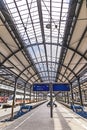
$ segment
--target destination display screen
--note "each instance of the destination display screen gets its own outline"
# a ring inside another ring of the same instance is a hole
[[[53,84],[53,91],[70,91],[70,87],[69,84]]]
[[[34,84],[33,87],[33,91],[49,91],[49,85],[47,84]]]

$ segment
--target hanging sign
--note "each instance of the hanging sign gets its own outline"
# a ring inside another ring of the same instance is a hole
[[[53,91],[70,91],[70,87],[69,84],[61,84],[63,83],[59,84],[55,83],[54,85],[53,83]]]
[[[49,91],[49,85],[47,84],[34,84],[33,87],[33,91]]]

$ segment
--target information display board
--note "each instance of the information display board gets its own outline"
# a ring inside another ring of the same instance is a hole
[[[33,87],[33,91],[49,91],[49,85],[47,84],[34,84]]]
[[[70,87],[69,84],[61,84],[63,83],[59,84],[55,83],[54,85],[53,83],[53,91],[70,91]]]

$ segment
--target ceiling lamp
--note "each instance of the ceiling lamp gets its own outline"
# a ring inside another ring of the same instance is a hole
[[[51,25],[52,26],[49,22],[47,25],[46,23],[46,28],[49,29],[51,29]],[[57,29],[57,25],[55,25],[56,30]]]
[[[51,29],[51,24],[49,22],[46,26],[47,29]]]

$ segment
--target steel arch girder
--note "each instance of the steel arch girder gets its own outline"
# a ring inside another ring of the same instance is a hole
[[[35,46],[37,44],[31,44],[33,45],[28,45],[24,47],[22,47],[17,50],[11,54],[7,57],[6,58],[0,65],[1,66],[9,59],[17,53],[23,50],[24,49],[28,48],[29,47]],[[80,51],[75,50],[72,48],[68,46],[66,46],[59,44],[58,45],[53,43],[53,45],[60,46],[66,49],[70,49],[72,51],[76,53],[82,57],[86,60],[87,60],[87,57],[86,57],[79,52]],[[42,45],[44,43],[38,43],[38,45]],[[4,42],[2,38],[0,38],[2,41],[3,42]],[[45,44],[49,44],[51,43],[47,43]]]

